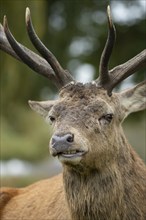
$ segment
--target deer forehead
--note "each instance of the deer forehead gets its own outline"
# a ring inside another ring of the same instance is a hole
[[[70,84],[62,89],[60,92],[60,98],[59,100],[54,107],[54,110],[59,112],[67,110],[72,109],[76,111],[83,109],[90,112],[96,112],[109,111],[113,112],[117,105],[118,107],[119,105],[119,101],[115,93],[110,98],[107,94],[107,91],[103,90],[105,89],[100,88],[95,85],[91,83],[84,84],[80,83],[76,83],[75,85]]]

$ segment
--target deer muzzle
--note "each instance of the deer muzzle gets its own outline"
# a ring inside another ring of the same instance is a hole
[[[60,135],[53,135],[51,140],[50,149],[52,156],[57,156],[57,155],[62,153],[64,152],[68,152],[69,149],[72,145],[74,141],[74,135],[70,133],[66,134]]]
[[[50,152],[53,157],[58,156],[59,160],[62,162],[73,160],[77,158],[82,157],[86,152],[79,147],[79,148],[76,146],[74,138],[74,134],[70,133],[66,133],[68,134],[61,134],[63,135],[56,134],[58,135],[53,135],[50,144]]]

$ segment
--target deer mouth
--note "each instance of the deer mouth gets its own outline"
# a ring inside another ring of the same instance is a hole
[[[80,161],[87,152],[87,149],[86,149],[79,147],[71,146],[73,147],[67,145],[63,143],[59,144],[57,143],[53,143],[51,142],[50,148],[50,152],[53,157],[58,157],[59,161],[63,163],[72,163],[76,164],[80,162]]]
[[[81,160],[83,157],[87,152],[82,150],[67,150],[69,151],[64,151],[57,154],[58,158],[61,163],[68,164],[75,164],[73,165],[79,164]]]
[[[83,156],[86,152],[81,150],[69,150],[71,151],[66,151],[59,153],[58,154],[58,158],[60,156],[66,158],[72,158],[79,157]]]

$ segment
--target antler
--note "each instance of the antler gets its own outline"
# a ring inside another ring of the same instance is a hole
[[[29,36],[31,40],[40,53],[42,54],[45,59],[44,59],[35,53],[31,51],[27,48],[17,42],[10,31],[8,27],[8,24],[6,16],[4,16],[4,24],[3,22],[4,29],[1,24],[0,35],[0,48],[14,57],[19,60],[20,60],[26,64],[32,69],[42,75],[48,78],[54,82],[54,83],[59,89],[65,85],[73,80],[72,76],[65,70],[61,67],[54,55],[45,47],[38,37],[34,31],[31,20],[30,16],[30,12],[28,8],[26,10],[26,23]]]
[[[108,24],[109,30],[107,40],[103,51],[101,57],[99,67],[99,79],[100,85],[106,89],[109,85],[108,86],[110,78],[108,69],[108,65],[109,61],[112,51],[115,42],[116,36],[116,31],[114,25],[113,26],[110,10],[110,6],[108,6],[107,9]]]
[[[39,52],[51,66],[55,73],[57,77],[61,82],[62,80],[62,85],[64,85],[73,80],[72,76],[66,71],[62,68],[55,56],[49,51],[41,41],[36,34],[32,24],[30,12],[30,9],[28,8],[26,8],[26,25],[29,37],[31,41],[35,47]]]
[[[36,34],[33,27],[31,19],[29,7],[26,10],[26,25],[29,37],[35,47],[44,58],[41,57],[37,54],[33,52],[16,41],[9,29],[6,17],[5,15],[4,20],[4,29],[0,23],[0,49],[1,49],[12,56],[28,65],[32,69],[38,73],[46,77],[52,81],[59,89],[63,86],[72,81],[73,79],[69,72],[63,69],[59,63],[56,58],[44,45],[40,40]],[[125,63],[120,65],[116,67],[111,70],[108,70],[108,65],[109,61],[115,41],[116,36],[116,32],[112,20],[110,10],[110,6],[107,7],[108,25],[109,29],[107,41],[101,57],[99,68],[99,76],[96,80],[97,85],[107,90],[108,95],[111,95],[113,88],[123,80],[137,71],[142,67],[146,66],[146,50],[144,50],[133,58]]]
[[[19,43],[19,47],[21,47],[29,57],[33,60],[31,68],[32,69],[35,71],[36,71],[36,68],[38,73],[49,79],[53,81],[56,86],[59,87],[60,85],[60,84],[57,80],[55,76],[54,72],[50,66],[45,59],[44,59],[38,55],[27,48],[20,44]],[[9,54],[13,57],[15,58],[21,62],[25,63],[24,60],[23,60],[18,56],[17,55],[14,50],[13,50],[6,37],[3,26],[0,23],[0,49]]]
[[[117,85],[121,82],[128,77],[133,74],[141,68],[145,67],[146,65],[146,49],[143,50],[143,51],[138,54],[134,57],[123,64],[116,66],[116,67],[109,71],[110,77],[110,81],[112,82],[109,89],[110,89],[111,92],[116,86]]]
[[[48,78],[54,78],[54,71],[52,69],[45,60],[38,55],[27,48],[20,44],[18,45],[24,50],[26,54],[34,60],[33,65],[30,67],[35,71],[36,68],[38,69],[38,73],[42,74],[43,75]],[[10,45],[6,37],[3,26],[0,23],[0,49],[11,55],[13,57],[22,62],[24,62],[15,52]],[[36,67],[34,66],[38,66]]]
[[[108,65],[109,59],[111,55],[112,51],[115,41],[116,35],[115,28],[112,21],[110,10],[110,6],[108,6],[107,9],[108,22],[109,30],[107,41],[105,47],[101,56],[99,71],[99,76],[97,80],[96,81],[97,84],[107,90],[108,95],[111,95],[112,89],[122,81],[137,71],[141,68],[145,66],[146,66],[146,49],[125,63],[120,65],[116,67],[111,70],[108,70]]]

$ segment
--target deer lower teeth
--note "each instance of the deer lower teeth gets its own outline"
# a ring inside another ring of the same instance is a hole
[[[62,153],[64,154],[74,154],[78,152],[74,150],[72,151],[68,151]]]

